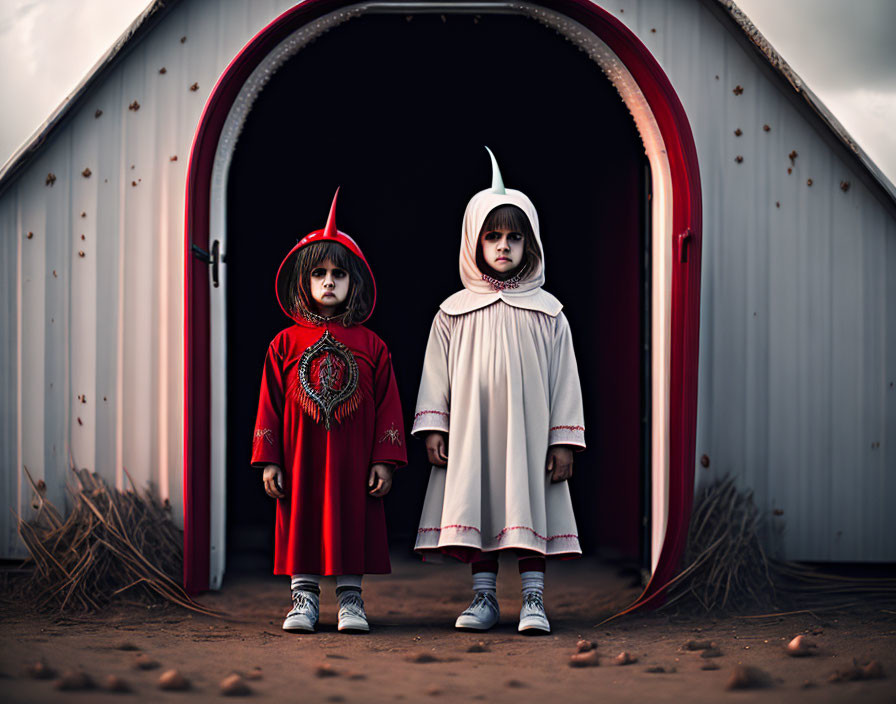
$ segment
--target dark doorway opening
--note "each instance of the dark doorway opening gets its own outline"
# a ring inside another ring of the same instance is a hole
[[[428,329],[440,301],[460,288],[457,266],[462,214],[469,197],[490,184],[490,168],[483,144],[496,151],[507,186],[527,192],[538,209],[545,251],[547,288],[562,301],[574,335],[585,401],[587,451],[578,456],[571,488],[584,551],[637,561],[643,561],[645,489],[642,398],[646,389],[645,338],[646,160],[634,123],[612,84],[591,60],[560,36],[529,19],[510,15],[414,15],[365,15],[322,36],[281,67],[255,101],[234,153],[228,183],[227,298],[228,409],[227,524],[228,570],[271,569],[273,545],[273,502],[262,491],[259,473],[248,466],[261,366],[268,341],[289,323],[274,300],[273,279],[282,258],[299,237],[323,226],[334,189],[341,184],[338,227],[356,238],[370,261],[379,289],[378,309],[367,325],[385,340],[392,353],[408,428],[412,418]],[[420,442],[410,440],[408,467],[399,472],[385,508],[394,549],[411,551],[429,470]]]

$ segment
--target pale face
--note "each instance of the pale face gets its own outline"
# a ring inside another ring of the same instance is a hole
[[[310,276],[310,292],[320,315],[327,317],[334,315],[341,304],[345,302],[349,292],[350,280],[348,273],[343,269],[336,266],[328,259],[312,269]]]
[[[482,252],[485,263],[497,272],[504,274],[509,272],[518,267],[523,261],[525,238],[523,234],[517,231],[503,228],[499,228],[482,233],[481,239]]]

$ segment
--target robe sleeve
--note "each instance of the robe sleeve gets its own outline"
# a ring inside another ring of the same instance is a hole
[[[375,405],[375,431],[370,463],[388,463],[397,467],[407,465],[404,424],[400,400],[390,354],[384,343],[381,346],[377,358],[374,381]]]
[[[448,352],[450,336],[448,316],[440,310],[434,319],[426,349],[424,363],[412,430],[413,435],[421,437],[432,431],[449,432],[450,382],[448,370]]]
[[[256,423],[254,432],[251,461],[252,466],[262,468],[269,464],[276,464],[283,468],[282,431],[282,417],[284,401],[284,390],[282,364],[282,357],[273,341],[269,346],[266,356],[263,370]]]
[[[550,365],[550,413],[549,446],[558,445],[569,445],[580,451],[585,448],[582,395],[570,328],[566,316],[561,313],[557,316]]]

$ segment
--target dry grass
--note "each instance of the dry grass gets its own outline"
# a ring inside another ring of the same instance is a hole
[[[172,522],[169,513],[149,491],[139,492],[130,476],[131,490],[125,491],[111,488],[97,475],[72,467],[75,486],[69,488],[73,499],[73,509],[66,519],[44,495],[46,490],[42,481],[36,484],[26,468],[25,472],[37,498],[37,513],[34,519],[25,521],[18,517],[18,531],[28,550],[35,569],[22,590],[22,596],[41,610],[72,611],[97,611],[118,595],[127,592],[150,602],[168,602],[203,614],[220,615],[190,598],[179,584],[183,561],[182,533]]]

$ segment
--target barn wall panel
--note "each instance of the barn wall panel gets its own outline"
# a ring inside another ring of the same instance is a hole
[[[634,30],[667,72],[689,115],[697,144],[704,194],[704,237],[697,454],[710,457],[710,468],[695,468],[700,483],[730,473],[751,490],[767,522],[767,539],[778,554],[796,560],[896,560],[896,477],[896,393],[896,224],[850,166],[840,159],[702,1],[621,0],[605,8]],[[62,504],[69,457],[123,487],[125,467],[139,486],[152,485],[181,521],[183,426],[183,193],[190,146],[208,93],[232,57],[255,33],[292,4],[284,0],[182,0],[103,82],[0,200],[0,269],[6,276],[0,324],[4,342],[0,370],[12,370],[0,383],[3,458],[11,469],[0,484],[3,505],[27,509],[31,494],[22,485],[21,466],[47,481],[49,497]],[[11,520],[0,517],[0,556],[12,556],[19,549]],[[49,171],[58,177],[53,187],[44,185]]]

